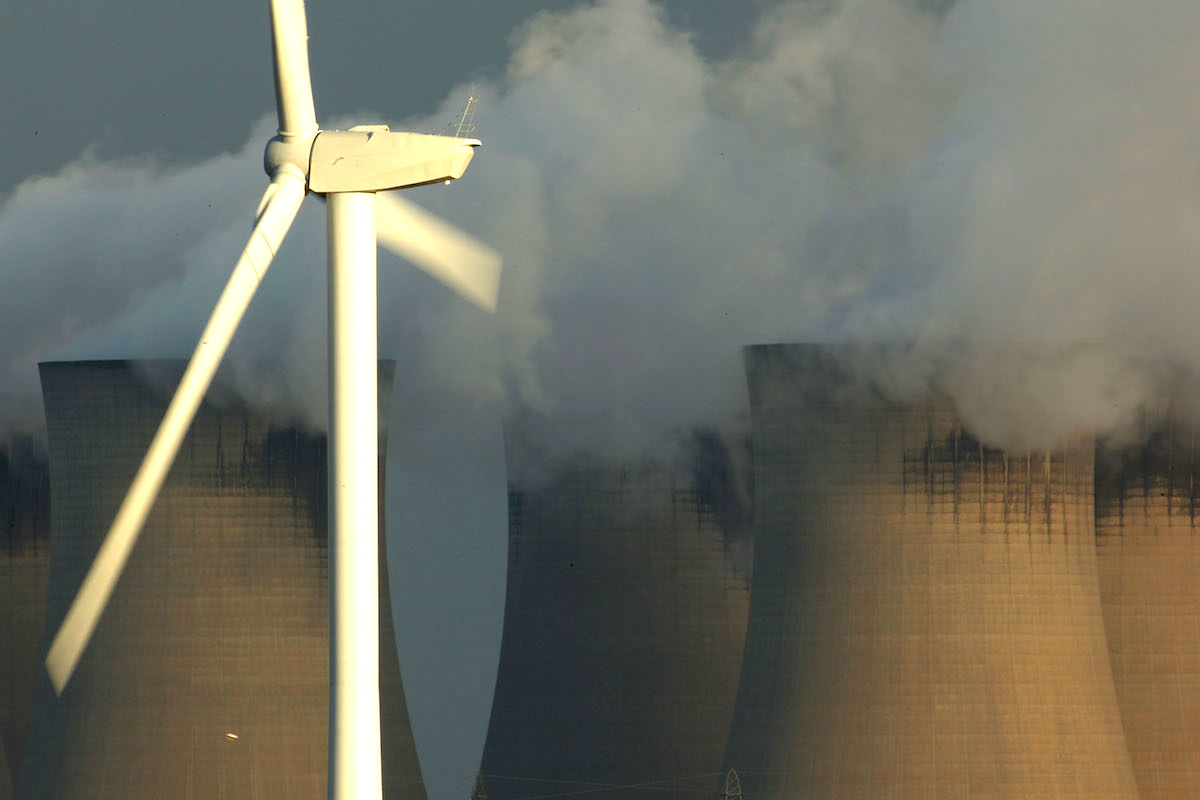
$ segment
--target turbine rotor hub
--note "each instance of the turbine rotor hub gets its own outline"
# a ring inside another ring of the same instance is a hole
[[[268,141],[264,153],[264,168],[268,176],[273,177],[282,170],[294,174],[303,179],[307,188],[309,180],[309,171],[313,144],[320,130],[312,135],[305,137],[294,137],[277,134]]]

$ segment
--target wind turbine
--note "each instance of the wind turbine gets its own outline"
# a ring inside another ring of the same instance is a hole
[[[360,125],[347,131],[325,131],[318,128],[311,90],[303,0],[270,0],[279,133],[268,141],[263,162],[270,181],[260,203],[253,231],[214,309],[155,436],[100,549],[47,653],[46,668],[55,691],[61,694],[88,643],[206,391],[248,305],[309,191],[328,199],[329,428],[330,694],[328,797],[335,800],[381,798],[378,677],[376,299],[376,245],[378,240],[487,310],[494,310],[501,258],[488,247],[412,205],[382,191],[456,179],[462,175],[480,142],[476,139],[393,132],[383,125]]]

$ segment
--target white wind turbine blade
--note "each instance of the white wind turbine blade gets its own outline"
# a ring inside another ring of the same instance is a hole
[[[279,133],[284,139],[305,138],[315,133],[317,129],[308,58],[306,15],[303,0],[270,0],[272,24],[275,82]]]
[[[377,240],[383,245],[456,291],[465,298],[488,311],[495,311],[502,260],[497,252],[460,230],[394,193],[376,193]]]
[[[301,177],[285,172],[275,176],[264,196],[256,225],[211,316],[155,436],[88,573],[51,644],[45,663],[54,690],[60,694],[75,668],[104,609],[206,391],[248,305],[298,211],[305,194],[305,184]]]

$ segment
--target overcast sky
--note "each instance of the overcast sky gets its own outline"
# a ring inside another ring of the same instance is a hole
[[[1200,368],[1200,158],[1200,3],[1189,0],[870,0],[505,2],[345,0],[308,9],[317,115],[328,127],[376,120],[441,131],[476,84],[481,151],[461,182],[411,191],[410,197],[495,245],[506,257],[498,313],[487,318],[389,256],[380,257],[380,354],[399,360],[393,405],[388,518],[398,622],[414,721],[433,800],[463,796],[482,744],[503,592],[505,475],[498,421],[519,410],[538,420],[549,454],[589,449],[619,459],[690,425],[745,426],[742,345],[802,339],[909,342],[908,350],[862,366],[897,396],[935,384],[953,395],[972,430],[986,442],[1018,450],[1051,446],[1068,436],[1129,432],[1142,412],[1161,403],[1167,382],[1154,358]],[[8,424],[37,408],[36,360],[53,357],[179,356],[188,352],[239,250],[263,185],[261,147],[274,128],[265,3],[126,1],[119,15],[95,0],[70,4],[9,0],[0,39],[5,158],[0,167],[0,376]],[[226,373],[246,396],[320,425],[324,414],[324,219],[312,202],[300,214],[231,348]]]
[[[93,0],[68,3],[8,0],[0,42],[0,107],[5,108],[5,157],[0,166],[0,193],[7,193],[21,178],[55,171],[88,148],[103,157],[155,155],[170,163],[192,161],[243,146],[253,121],[274,107],[266,0],[212,0],[194,3],[127,0],[118,6]],[[569,9],[576,0],[444,0],[422,3],[393,0],[355,0],[341,4],[319,0],[308,4],[312,77],[319,116],[328,119],[371,108],[392,121],[427,114],[438,108],[452,88],[473,78],[494,79],[504,72],[515,28],[538,11]],[[671,0],[664,4],[674,22],[695,34],[698,46],[706,53],[722,54],[742,43],[764,0]]]

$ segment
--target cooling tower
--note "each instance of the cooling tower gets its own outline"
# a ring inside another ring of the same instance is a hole
[[[1200,797],[1200,536],[1200,470],[1195,429],[1172,415],[1146,428],[1136,445],[1097,447],[1096,524],[1102,601],[1114,679],[1135,774],[1143,800]]]
[[[749,599],[744,569],[736,567],[747,523],[725,443],[711,433],[695,438],[685,465],[656,462],[606,464],[590,461],[563,468],[534,488],[510,488],[508,584],[497,686],[482,762],[487,791],[492,800],[577,794],[598,800],[695,797],[706,793],[720,767],[733,709]],[[509,475],[516,473],[509,430]]]
[[[18,783],[18,798],[215,798],[267,800],[324,797],[327,748],[328,642],[326,451],[324,437],[274,425],[239,403],[204,403],[91,642],[63,696],[57,700],[44,677],[38,690],[35,722]],[[41,366],[54,505],[47,631],[56,630],[154,433],[183,365],[155,365],[155,371],[169,373],[153,389],[142,370],[126,362],[43,363]],[[403,698],[383,567],[380,576],[380,659],[385,797],[425,800]],[[379,385],[390,389],[390,364]]]
[[[12,795],[12,783],[19,770],[25,737],[32,712],[34,687],[40,666],[47,583],[50,561],[49,478],[45,462],[31,437],[12,435],[0,448],[0,568],[0,671],[0,800],[9,800]]]
[[[946,399],[932,396],[894,405],[863,386],[822,346],[760,346],[745,350],[754,426],[755,550],[749,626],[737,707],[726,764],[738,771],[745,797],[763,800],[814,798],[1133,798],[1137,796],[1109,665],[1098,585],[1093,512],[1093,448],[1090,441],[1066,443],[1045,453],[1008,454],[982,445],[971,437]]]

